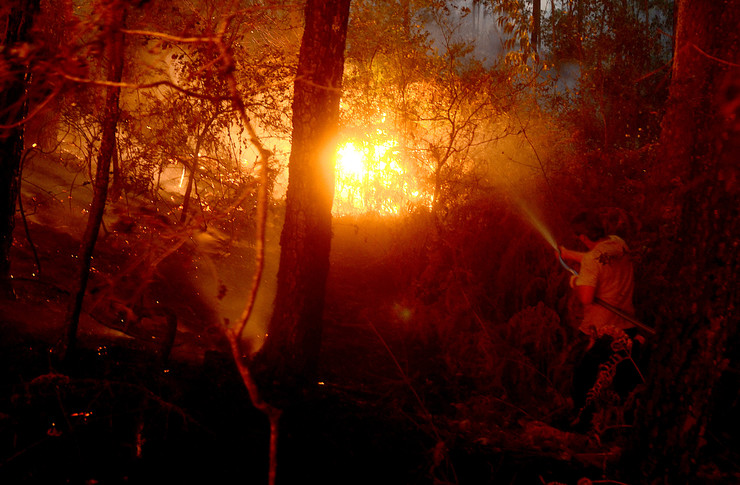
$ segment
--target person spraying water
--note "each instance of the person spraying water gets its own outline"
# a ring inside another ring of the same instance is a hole
[[[624,240],[615,235],[607,235],[598,215],[592,212],[581,212],[572,221],[572,227],[579,241],[588,249],[584,252],[572,250],[562,246],[558,246],[558,257],[567,268],[566,260],[580,263],[580,272],[571,271],[570,285],[579,301],[584,305],[584,316],[580,330],[589,335],[600,335],[614,327],[625,330],[635,327],[631,319],[626,319],[598,303],[604,302],[628,315],[633,315],[634,271],[628,248]]]
[[[570,424],[574,429],[584,431],[590,428],[599,393],[608,386],[613,386],[615,391],[624,398],[640,381],[641,375],[632,357],[633,349],[638,348],[645,341],[638,334],[638,329],[653,334],[653,330],[635,319],[632,299],[634,290],[634,271],[628,248],[624,240],[615,235],[607,235],[600,218],[596,213],[587,211],[578,214],[570,223],[579,241],[586,247],[587,251],[578,251],[559,246],[546,226],[526,207],[522,207],[525,214],[545,240],[556,252],[559,263],[571,274],[570,285],[577,299],[583,306],[583,317],[579,326],[580,333],[583,337],[573,376],[573,395],[574,409],[578,411]],[[569,263],[578,263],[580,271],[576,271]],[[629,364],[626,368],[622,364],[625,360]]]
[[[558,244],[551,231],[531,209],[530,207],[520,200],[517,204],[526,218],[533,227],[556,252],[558,260],[562,267],[571,274],[571,287],[575,287],[580,275],[567,261],[576,262],[580,264],[585,253],[568,249]],[[588,289],[579,290],[574,288],[580,296],[585,297],[581,301],[587,304],[596,304],[629,324],[618,325],[619,327],[634,326],[648,334],[656,334],[653,329],[636,319],[632,313],[634,309],[632,305],[632,289],[628,290],[630,295],[628,301],[623,297],[615,304],[608,301],[594,291],[593,295],[589,297]],[[590,223],[602,228],[591,235],[598,240],[602,236],[606,236],[600,221],[594,222],[599,216],[582,214],[578,217],[585,220],[577,223],[583,233],[578,235],[579,240],[590,249],[596,246],[598,241],[584,238],[586,236],[585,219],[592,219]],[[616,236],[609,236],[609,239],[615,240],[620,239]],[[627,251],[625,243],[623,250]]]

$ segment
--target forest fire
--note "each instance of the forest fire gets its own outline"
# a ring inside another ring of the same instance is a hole
[[[349,140],[340,145],[337,150],[335,178],[336,176],[334,204],[332,213],[338,216],[371,213],[382,215],[397,215],[402,213],[403,209],[411,204],[418,204],[422,199],[422,191],[413,175],[403,169],[399,152],[394,148],[398,145],[393,138],[382,137],[380,132],[378,138],[364,143],[357,140]]]
[[[737,155],[740,151],[740,11],[728,1],[569,0],[504,2],[491,0],[307,0],[303,2],[75,1],[10,0],[0,13],[0,483],[294,483],[585,484],[740,483],[740,335],[737,330],[740,206]]]

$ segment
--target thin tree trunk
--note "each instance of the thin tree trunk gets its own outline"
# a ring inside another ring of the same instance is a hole
[[[1,20],[5,27],[4,37],[0,38],[5,48],[0,50],[0,59],[4,65],[6,77],[6,84],[0,92],[0,125],[11,126],[17,124],[23,119],[26,109],[25,94],[28,76],[27,66],[14,56],[12,46],[27,41],[34,14],[38,11],[40,0],[24,0],[15,2],[8,7],[9,11]],[[10,273],[11,260],[10,253],[13,241],[13,232],[15,225],[16,202],[19,195],[19,173],[24,144],[24,130],[22,125],[0,132],[0,298],[13,299],[15,296],[11,282]]]
[[[120,160],[118,147],[114,147],[111,159],[112,169],[112,174],[113,180],[111,181],[110,192],[110,197],[113,202],[117,201],[121,197],[123,189],[121,174]]]
[[[192,166],[188,178],[185,192],[183,198],[182,210],[180,217],[180,223],[184,223],[187,219],[187,215],[189,211],[190,206],[190,202],[192,198],[192,194],[193,186],[196,182],[195,181],[198,171],[198,159],[196,155],[192,161]]]
[[[583,47],[583,43],[582,41],[584,33],[584,0],[575,0],[575,4],[576,26],[576,36],[575,40],[577,47],[578,59],[583,61],[584,57]]]
[[[539,48],[541,35],[541,0],[533,0],[533,29],[531,39],[532,46],[535,52],[539,52]]]
[[[300,51],[293,106],[293,141],[290,159],[285,222],[281,236],[281,250],[277,292],[267,340],[253,363],[259,381],[272,402],[298,397],[314,381],[320,350],[326,279],[328,275],[331,234],[331,211],[334,187],[334,157],[350,0],[308,0],[305,12],[306,23]]]
[[[192,164],[183,200],[182,210],[180,218],[180,222],[183,223],[187,220],[190,204],[192,197],[192,192],[197,181],[199,169],[199,154],[202,142],[204,137],[207,133],[211,125],[220,114],[219,110],[208,120],[203,129],[199,134],[197,139],[193,157]]]
[[[84,297],[88,281],[91,259],[104,214],[108,190],[110,163],[116,147],[115,142],[118,118],[120,113],[119,103],[120,87],[107,87],[100,151],[98,157],[93,197],[86,227],[80,246],[79,262],[73,282],[73,286],[65,320],[66,334],[64,341],[63,358],[68,359],[74,352],[77,345],[77,331]],[[122,76],[124,60],[124,36],[121,30],[125,21],[125,7],[117,2],[112,2],[109,6],[111,14],[111,24],[106,27],[110,29],[108,44],[110,55],[107,80],[120,84]]]

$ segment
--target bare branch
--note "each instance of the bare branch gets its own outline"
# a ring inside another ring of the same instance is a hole
[[[268,200],[268,163],[272,153],[263,146],[251,122],[240,94],[234,74],[236,68],[234,59],[229,48],[224,41],[227,29],[235,14],[226,17],[219,25],[215,42],[220,52],[220,57],[223,61],[223,69],[228,85],[231,103],[240,116],[249,136],[250,141],[260,154],[258,182],[256,233],[256,267],[249,296],[244,310],[236,327],[236,332],[226,327],[225,331],[231,347],[233,357],[254,406],[268,417],[270,424],[270,439],[268,484],[274,485],[276,481],[277,463],[277,444],[279,433],[279,422],[282,411],[263,400],[253,376],[243,357],[240,344],[241,336],[254,307],[264,268],[265,252],[265,234]]]
[[[239,114],[249,136],[250,141],[260,154],[258,179],[259,178],[257,205],[256,266],[249,297],[245,308],[237,324],[237,337],[242,334],[254,306],[264,267],[264,254],[265,232],[267,212],[267,199],[268,163],[272,153],[263,146],[254,128],[248,115],[243,101],[238,91],[238,87],[233,73],[236,69],[234,60],[228,47],[223,40],[227,28],[233,16],[229,16],[220,25],[216,43],[224,63],[224,68],[231,101],[235,109]]]
[[[151,83],[135,84],[120,82],[87,79],[67,74],[62,74],[63,78],[77,83],[88,84],[104,87],[118,87],[124,89],[130,89],[134,90],[141,89],[149,89],[162,86],[166,86],[184,94],[200,99],[215,101],[223,101],[231,98],[228,96],[213,96],[189,90],[167,80],[156,81]]]
[[[176,43],[215,43],[218,41],[217,37],[210,36],[202,37],[183,37],[160,32],[143,30],[129,29],[122,29],[122,32],[133,35],[138,35],[157,38]]]
[[[701,54],[708,58],[720,63],[733,67],[740,67],[740,64],[721,59],[711,55],[706,52],[693,43],[689,44]]]
[[[51,93],[29,113],[23,117],[20,121],[7,125],[0,125],[0,130],[7,130],[16,128],[26,123],[32,119],[42,111],[48,104],[53,99],[60,94],[61,90],[61,86],[57,86],[55,90]]]

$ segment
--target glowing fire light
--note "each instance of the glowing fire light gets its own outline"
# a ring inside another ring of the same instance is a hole
[[[348,142],[339,148],[338,153],[336,170],[338,174],[361,181],[365,172],[364,154],[357,149],[352,142]]]
[[[423,192],[412,175],[402,167],[396,141],[378,131],[378,137],[370,143],[363,143],[359,141],[347,141],[337,149],[335,193],[333,211],[334,215],[354,215],[371,212],[383,215],[399,214],[410,205],[419,203],[423,198]]]

